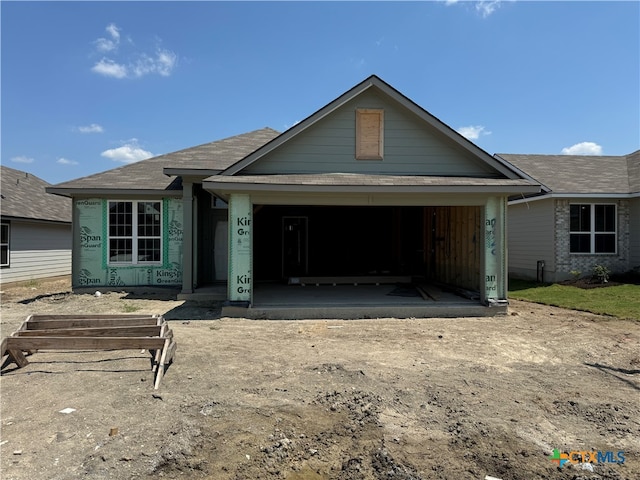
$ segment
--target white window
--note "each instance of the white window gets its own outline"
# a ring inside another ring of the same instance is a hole
[[[384,155],[384,111],[381,109],[356,109],[356,159],[361,160],[382,160]]]
[[[109,201],[108,230],[109,234],[108,247],[108,253],[109,263],[126,264],[156,264],[162,262],[162,214],[160,201]]]
[[[9,244],[10,234],[10,223],[1,223],[0,240],[0,266],[5,267],[10,267],[10,248]]]
[[[577,253],[601,254],[605,253],[612,254],[616,253],[617,236],[616,231],[616,204],[572,204],[570,207],[570,253]]]

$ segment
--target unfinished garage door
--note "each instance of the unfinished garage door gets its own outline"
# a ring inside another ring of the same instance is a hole
[[[254,211],[254,268],[256,281],[282,281],[295,276],[395,276],[399,275],[419,277],[474,290],[479,290],[480,254],[479,234],[481,214],[480,207],[358,207],[348,206],[336,207],[306,206],[255,206]]]

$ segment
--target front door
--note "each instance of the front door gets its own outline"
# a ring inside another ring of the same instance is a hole
[[[282,242],[283,254],[282,252],[283,263],[282,272],[283,278],[308,275],[308,217],[298,216],[284,216],[282,219]]]

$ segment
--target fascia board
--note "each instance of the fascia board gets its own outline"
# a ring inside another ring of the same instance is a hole
[[[621,199],[636,198],[640,197],[640,192],[635,194],[617,193],[551,193],[538,196],[528,197],[511,200],[507,203],[510,205],[514,205],[524,203],[530,203],[536,201],[548,199],[565,199],[569,198],[578,199],[588,199],[592,198],[603,199]]]
[[[526,193],[539,193],[539,187],[530,185],[516,186],[507,185],[499,186],[472,186],[456,185],[404,186],[382,185],[378,186],[358,185],[295,185],[240,183],[203,182],[203,187],[208,190],[218,192],[240,193],[261,192],[283,192],[336,193],[438,193],[475,194],[480,193],[489,195],[494,194],[504,195]]]
[[[163,174],[167,176],[174,177],[199,177],[204,178],[215,175],[219,174],[222,170],[218,169],[198,169],[182,168],[165,167],[163,170]]]
[[[131,196],[156,197],[182,197],[182,190],[161,190],[139,189],[130,189],[126,190],[122,189],[83,189],[47,187],[45,192],[67,197],[126,197]]]
[[[25,217],[14,216],[6,215],[2,215],[0,219],[4,222],[21,222],[49,224],[56,224],[65,226],[73,224],[71,221],[54,220],[44,219],[40,219]]]

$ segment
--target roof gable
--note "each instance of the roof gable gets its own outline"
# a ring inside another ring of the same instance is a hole
[[[0,166],[1,178],[2,216],[25,219],[50,221],[70,223],[72,219],[72,207],[69,199],[50,194],[45,190],[50,184],[36,176],[29,173],[4,166]]]
[[[508,165],[493,157],[459,134],[376,76],[373,75],[264,146],[225,170],[222,175],[269,173],[325,173],[329,172],[379,174],[442,175],[496,178],[521,178],[519,174]],[[377,162],[355,160],[355,108],[383,108],[385,112],[385,159]],[[408,134],[410,138],[402,137]]]

